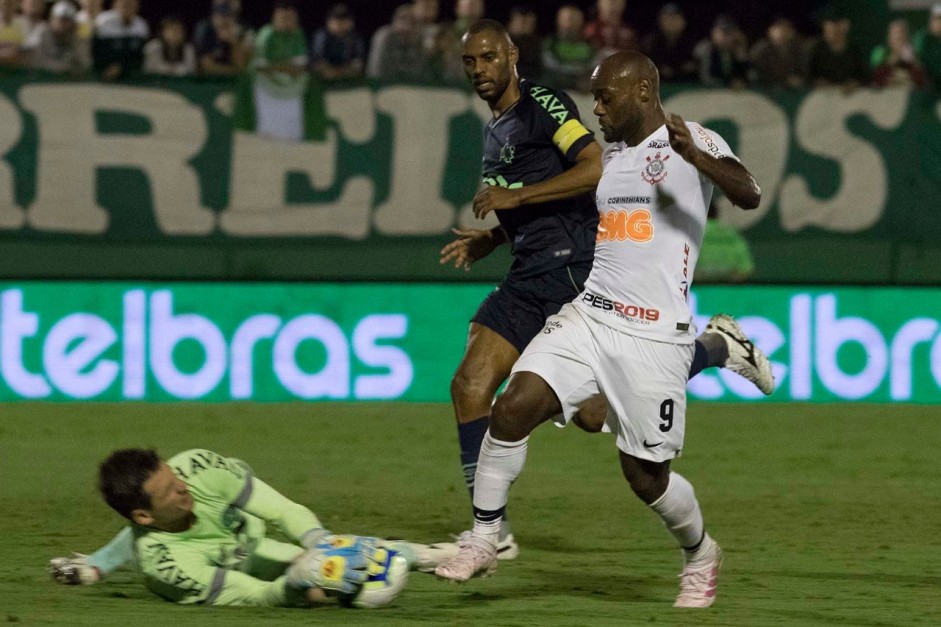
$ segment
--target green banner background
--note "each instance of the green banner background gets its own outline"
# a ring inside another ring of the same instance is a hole
[[[111,401],[218,401],[367,400],[448,401],[450,379],[463,351],[468,321],[490,288],[480,285],[404,284],[252,284],[36,282],[0,284],[0,401],[29,399]],[[731,312],[771,358],[779,387],[769,401],[844,401],[941,403],[941,289],[862,288],[702,287],[695,290],[692,301],[700,330],[713,313]],[[690,381],[690,397],[723,401],[766,400],[751,384],[728,371],[709,370]]]
[[[63,81],[30,74],[13,74],[0,80],[0,276],[19,278],[287,279],[444,281],[463,280],[465,275],[437,265],[437,253],[454,225],[476,225],[468,209],[479,178],[481,129],[490,112],[472,93],[455,88],[380,84],[338,86],[322,95],[329,126],[324,141],[286,144],[231,130],[232,84],[180,79],[113,85]],[[733,91],[670,87],[663,90],[666,109],[708,124],[726,137],[763,186],[763,204],[752,213],[722,206],[722,217],[743,230],[755,250],[757,282],[801,283],[934,284],[941,282],[941,214],[935,207],[941,192],[941,104],[936,93],[883,90],[788,92]],[[509,267],[505,249],[474,269],[477,280],[495,280]],[[588,126],[596,127],[589,95],[573,94]]]

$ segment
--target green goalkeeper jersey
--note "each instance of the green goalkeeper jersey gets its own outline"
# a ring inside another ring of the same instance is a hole
[[[322,529],[321,523],[309,509],[291,501],[257,478],[238,462],[204,449],[193,449],[179,454],[166,461],[176,475],[186,483],[193,500],[194,524],[187,530],[176,534],[134,524],[134,544],[138,565],[148,588],[160,596],[181,604],[272,606],[298,604],[303,598],[303,590],[295,590],[288,586],[283,573],[290,561],[304,550],[300,547],[265,538],[266,523],[272,523],[294,542],[301,544],[305,535]]]

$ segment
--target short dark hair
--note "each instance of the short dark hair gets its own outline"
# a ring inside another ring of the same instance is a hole
[[[144,449],[137,448],[117,450],[99,465],[99,491],[109,506],[126,518],[131,519],[131,513],[136,509],[147,509],[151,507],[150,497],[144,492],[143,485],[160,466],[160,459],[155,449]]]

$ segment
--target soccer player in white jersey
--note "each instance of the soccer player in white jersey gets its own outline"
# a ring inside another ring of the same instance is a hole
[[[440,578],[459,581],[496,571],[496,536],[512,484],[524,468],[529,434],[549,418],[564,427],[584,401],[601,393],[608,399],[606,429],[615,433],[623,473],[635,494],[661,518],[684,551],[684,565],[676,607],[709,607],[714,601],[722,551],[705,530],[701,511],[690,482],[670,469],[670,461],[680,453],[684,441],[687,378],[696,330],[688,303],[688,294],[704,231],[713,186],[718,186],[733,203],[747,210],[759,206],[760,190],[754,179],[717,133],[662,111],[657,68],[646,56],[626,51],[604,59],[592,75],[593,108],[609,146],[603,156],[603,173],[596,192],[600,221],[594,263],[583,293],[549,320],[515,364],[507,389],[494,403],[477,467],[473,534],[462,541],[459,553],[435,569]]]

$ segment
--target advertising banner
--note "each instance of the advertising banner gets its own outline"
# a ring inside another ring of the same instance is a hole
[[[463,351],[468,321],[491,287],[486,285],[398,284],[250,284],[21,282],[0,284],[0,401],[27,400],[70,401],[233,401],[364,400],[449,401],[449,381]],[[700,330],[713,313],[732,313],[772,360],[778,386],[770,401],[838,402],[843,401],[941,403],[941,289],[851,288],[701,287],[691,295]],[[766,399],[751,384],[729,371],[712,369],[690,381],[691,398],[734,402]]]
[[[8,278],[123,279],[461,281],[464,275],[438,264],[437,253],[456,226],[492,226],[474,218],[470,203],[480,182],[482,129],[492,113],[471,91],[454,87],[364,83],[318,92],[326,133],[315,141],[287,142],[233,129],[233,83],[190,79],[158,79],[114,85],[69,81],[22,72],[0,80],[0,276]],[[753,172],[763,191],[761,206],[747,213],[719,200],[720,217],[745,233],[755,252],[755,282],[794,283],[941,284],[941,247],[932,235],[941,231],[941,214],[934,205],[941,194],[941,103],[935,93],[893,89],[778,91],[708,89],[690,86],[665,86],[664,108],[708,125],[723,136]],[[475,267],[475,280],[496,280],[510,266],[505,250]],[[572,93],[587,127],[597,130],[590,94]]]

